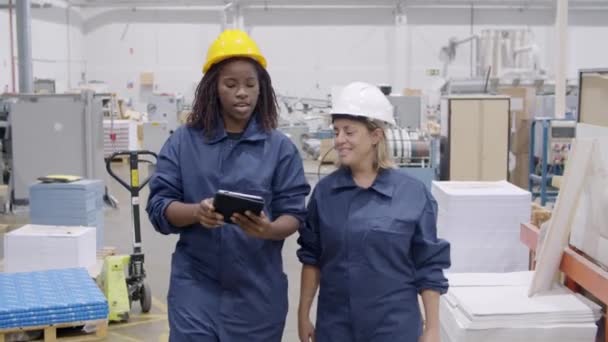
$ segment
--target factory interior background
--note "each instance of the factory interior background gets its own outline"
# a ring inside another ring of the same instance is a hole
[[[279,129],[297,146],[311,188],[336,169],[337,156],[329,113],[344,87],[355,80],[377,85],[393,107],[396,126],[386,129],[390,156],[400,170],[423,182],[437,200],[437,235],[451,244],[452,265],[446,272],[451,287],[439,302],[441,341],[608,341],[605,331],[608,282],[607,174],[608,156],[608,1],[602,0],[140,0],[0,0],[0,172],[0,341],[44,340],[57,334],[59,340],[169,341],[167,296],[172,256],[178,236],[156,233],[145,211],[149,190],[145,185],[136,196],[129,191],[134,171],[128,151],[146,150],[158,154],[166,141],[188,119],[209,47],[226,28],[247,31],[266,58],[279,109]],[[289,282],[289,306],[282,341],[299,341],[297,312],[301,269],[296,233],[285,240],[282,263]],[[50,322],[49,303],[40,306],[44,291],[69,303],[68,286],[52,293],[57,277],[69,279],[77,297],[91,300],[88,315]],[[148,294],[126,295],[125,275],[132,275],[135,226],[140,227]],[[135,172],[142,181],[154,173],[155,159],[143,154]],[[113,313],[111,303],[128,306],[126,316]],[[136,224],[132,209],[138,203],[140,214]],[[27,319],[11,313],[32,310]]]

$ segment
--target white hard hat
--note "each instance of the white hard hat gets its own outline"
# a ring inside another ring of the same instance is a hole
[[[385,96],[377,86],[362,82],[354,82],[349,84],[343,89],[338,97],[334,102],[330,114],[333,115],[348,115],[364,117],[374,120],[378,120],[392,125],[396,125],[393,112],[393,107]]]

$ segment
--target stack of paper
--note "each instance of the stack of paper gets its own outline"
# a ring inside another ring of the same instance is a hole
[[[56,226],[34,225],[30,224],[5,234],[4,239],[5,261],[5,272],[25,272],[55,269],[81,267],[88,268],[96,265],[96,258],[95,229],[88,227],[78,227]]]
[[[451,246],[451,257],[452,265],[449,272],[508,272],[526,270],[528,265],[528,251],[525,245],[520,242],[520,223],[530,222],[531,210],[531,194],[506,181],[490,182],[464,182],[450,181],[448,182],[433,182],[432,193],[438,203],[438,236],[450,242]]]
[[[597,331],[596,323],[601,317],[601,308],[579,294],[575,294],[563,287],[559,287],[542,296],[528,297],[528,290],[532,276],[531,272],[505,274],[450,274],[450,291],[441,298],[440,311],[442,342],[474,342],[478,341],[507,342],[527,341],[546,342],[594,342]]]
[[[130,120],[114,120],[113,121],[105,119],[103,125],[104,123],[104,157],[108,157],[115,152],[131,150],[137,150],[137,123]],[[114,134],[116,139],[112,141],[112,134]]]
[[[34,224],[47,225],[72,226],[84,226],[96,228],[97,249],[103,248],[104,244],[104,208],[103,204],[104,186],[101,180],[86,180],[67,183],[39,183],[35,184],[30,187],[30,222]]]
[[[103,294],[89,275],[86,270],[79,268],[34,272],[12,273],[0,273],[0,329],[48,325],[75,322],[107,319],[109,309],[107,301]]]

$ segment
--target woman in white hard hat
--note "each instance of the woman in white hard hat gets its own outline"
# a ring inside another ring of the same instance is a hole
[[[170,341],[223,342],[281,342],[287,311],[287,279],[284,273],[281,253],[284,239],[297,231],[305,216],[305,199],[310,190],[297,149],[288,137],[276,130],[278,117],[275,95],[266,68],[266,61],[253,40],[242,30],[227,30],[211,45],[203,71],[204,75],[197,89],[192,113],[187,124],[174,132],[160,151],[158,164],[150,182],[150,195],[147,207],[149,218],[156,230],[163,234],[179,234],[179,239],[172,257],[171,278],[168,296]],[[211,200],[219,189],[257,195],[264,198],[265,208],[260,215],[249,213],[224,218],[215,209]]]
[[[303,264],[299,310],[299,335],[301,341],[399,342],[439,341],[439,296],[447,291],[448,283],[442,271],[450,266],[449,244],[436,236],[436,202],[423,183],[393,168],[383,128],[388,124],[394,125],[393,108],[377,86],[359,82],[348,84],[337,100],[331,112],[335,135],[334,146],[338,153],[340,168],[320,181],[315,188],[309,202],[306,222],[300,229],[298,257]],[[319,287],[316,329],[309,318],[310,308]],[[426,317],[424,330],[417,298],[418,294],[422,295]]]

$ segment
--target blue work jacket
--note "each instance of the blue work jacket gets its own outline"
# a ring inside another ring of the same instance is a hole
[[[221,123],[217,126],[211,138],[206,137],[201,129],[182,126],[172,134],[161,150],[155,172],[150,182],[150,192],[147,210],[150,220],[157,231],[163,234],[179,234],[179,239],[172,257],[171,279],[168,300],[171,341],[280,341],[288,308],[287,297],[287,278],[283,271],[282,254],[283,241],[264,240],[248,236],[240,227],[229,223],[215,229],[207,229],[198,224],[183,228],[174,227],[167,220],[165,210],[171,202],[197,203],[212,196],[220,189],[258,195],[264,198],[266,214],[271,221],[282,215],[290,215],[303,222],[305,215],[305,199],[310,191],[303,169],[302,161],[295,145],[281,132],[274,130],[266,133],[253,118],[239,139],[229,138]]]
[[[349,170],[341,168],[320,181],[315,188],[309,202],[306,222],[300,230],[298,257],[302,263],[318,267],[321,271],[317,312],[316,333],[317,342],[336,341],[367,342],[417,342],[421,332],[421,316],[417,294],[426,289],[435,290],[442,294],[447,291],[448,283],[442,271],[450,266],[449,244],[436,236],[437,203],[423,183],[396,169],[388,169],[380,171],[371,187],[364,189],[356,185]]]

